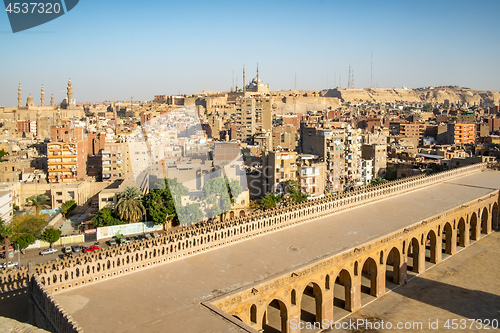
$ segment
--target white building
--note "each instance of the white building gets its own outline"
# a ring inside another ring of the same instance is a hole
[[[13,212],[12,192],[10,191],[0,191],[0,218],[5,222],[10,224],[12,222]]]

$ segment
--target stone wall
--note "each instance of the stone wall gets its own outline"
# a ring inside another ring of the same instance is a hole
[[[51,332],[60,333],[66,333],[83,332],[83,330],[72,318],[52,297],[43,287],[36,275],[32,279],[30,286],[30,311],[33,325]]]

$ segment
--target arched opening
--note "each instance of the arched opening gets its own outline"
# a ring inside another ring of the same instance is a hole
[[[478,229],[477,216],[475,212],[471,215],[469,230],[470,239],[473,240],[478,240],[479,236],[477,230],[478,232]]]
[[[453,233],[451,225],[447,222],[444,227],[443,229],[442,236],[442,258],[445,258],[447,254],[448,255],[452,255],[452,239]]]
[[[427,235],[426,237],[425,248],[425,255],[426,261],[433,263],[437,263],[436,248],[437,241],[435,232],[432,230],[430,230]]]
[[[334,306],[350,311],[352,302],[351,297],[352,278],[347,270],[344,269],[337,275],[334,287]]]
[[[486,207],[485,207],[482,212],[481,217],[481,233],[484,234],[488,234],[488,230],[490,229],[488,224],[489,222],[488,215],[488,211]]]
[[[294,288],[291,293],[291,303],[292,305],[296,305],[296,291]]]
[[[400,271],[401,261],[400,254],[399,250],[395,247],[393,247],[389,253],[387,257],[386,264],[386,279],[391,282],[397,284],[401,283],[400,282]]]
[[[329,290],[330,288],[330,276],[327,274],[325,278],[325,290]]]
[[[245,215],[245,211],[244,210],[240,210],[239,215],[240,217],[244,217]]]
[[[500,230],[499,227],[499,210],[498,203],[494,203],[493,205],[492,212],[492,228],[495,230]]]
[[[233,317],[242,322],[244,321],[239,317],[237,315],[233,315]]]
[[[275,299],[270,302],[266,309],[264,313],[262,322],[263,332],[270,333],[283,332],[287,332],[287,328],[288,314],[286,306],[282,301]]]
[[[377,265],[374,259],[370,258],[367,258],[363,265],[362,269],[361,286],[361,292],[372,296],[377,297],[378,290],[377,289]],[[362,297],[362,303],[365,301],[371,300],[371,298]]]
[[[233,219],[235,215],[234,212],[235,211],[230,211],[229,216],[230,219]]]
[[[252,324],[256,324],[257,322],[257,308],[255,304],[254,303],[251,307],[250,312],[250,320]]]
[[[301,321],[313,323],[317,322],[321,322],[322,318],[322,292],[320,287],[315,283],[309,283],[305,288],[302,294],[301,303]]]
[[[416,238],[412,238],[412,239],[408,246],[407,257],[408,257],[407,270],[415,273],[419,273],[421,268],[419,265],[420,245],[417,239]]]
[[[466,224],[464,219],[462,218],[461,217],[458,224],[457,233],[457,246],[461,247],[465,247],[466,245]]]

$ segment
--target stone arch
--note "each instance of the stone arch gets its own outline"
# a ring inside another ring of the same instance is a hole
[[[296,305],[297,304],[296,297],[296,291],[294,288],[291,292],[291,303],[292,305]]]
[[[499,230],[499,208],[498,203],[495,202],[493,205],[492,212],[492,228],[495,230]]]
[[[442,230],[442,254],[444,259],[445,254],[450,255],[454,254],[453,253],[453,243],[452,245],[453,237],[453,230],[451,224],[448,222],[446,222]]]
[[[246,215],[245,210],[240,210],[239,213],[239,217],[245,217]]]
[[[468,238],[469,238],[466,232],[466,230],[468,230],[466,226],[466,223],[463,217],[461,217],[458,223],[457,234],[457,246],[464,247],[466,247],[468,243]]]
[[[389,252],[387,256],[386,263],[386,279],[394,283],[399,284],[402,282],[400,278],[401,260],[401,256],[400,251],[397,247],[393,247]]]
[[[487,207],[484,207],[481,214],[481,233],[484,234],[488,234],[491,229],[489,224],[488,211]]]
[[[315,282],[311,282],[306,285],[302,291],[300,301],[300,315],[302,321],[312,323],[317,322],[321,322],[323,318],[322,308],[323,300],[323,292],[319,284]]]
[[[470,239],[473,240],[478,240],[480,236],[478,233],[478,225],[477,216],[476,212],[473,212],[470,219],[469,227],[469,231]]]
[[[325,281],[325,290],[329,290],[330,288],[330,275],[328,274],[326,274]]]
[[[408,258],[407,269],[410,270],[415,273],[419,273],[424,268],[419,266],[421,266],[420,259],[420,244],[417,238],[413,237],[409,243],[408,245],[407,256]]]
[[[437,244],[437,238],[436,234],[434,230],[430,230],[427,234],[425,244],[425,251],[426,261],[428,261],[435,264],[438,261],[436,248]]]
[[[352,311],[353,300],[352,299],[352,278],[350,272],[345,269],[343,269],[337,274],[334,286],[334,306],[340,307],[349,311]]]
[[[233,219],[235,215],[234,211],[230,211],[229,214],[229,218],[232,219]]]
[[[288,332],[288,310],[285,303],[280,300],[275,298],[267,305],[263,314],[262,320],[262,324],[263,332],[274,332],[279,331],[284,333]]]
[[[375,297],[377,297],[379,293],[378,286],[378,267],[376,262],[372,257],[367,257],[362,267],[361,274],[361,291]]]

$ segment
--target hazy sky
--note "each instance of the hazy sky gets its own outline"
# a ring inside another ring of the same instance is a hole
[[[371,87],[370,62],[373,53],[373,87],[418,87],[432,85],[457,85],[480,89],[500,90],[500,27],[498,20],[500,1],[459,1],[455,0],[409,1],[268,1],[146,1],[82,0],[73,10],[59,18],[33,29],[12,34],[6,12],[0,13],[0,106],[17,106],[17,84],[22,83],[23,100],[31,93],[38,104],[40,85],[44,83],[47,103],[53,92],[58,103],[63,99],[68,78],[72,80],[75,98],[80,101],[128,100],[133,96],[135,100],[151,100],[155,94],[196,93],[205,90],[227,90],[232,86],[233,73],[241,88],[242,65],[246,66],[247,82],[255,76],[255,66],[259,62],[260,78],[274,90],[299,89],[318,90],[338,85],[347,86],[349,65],[353,68],[355,88]]]

